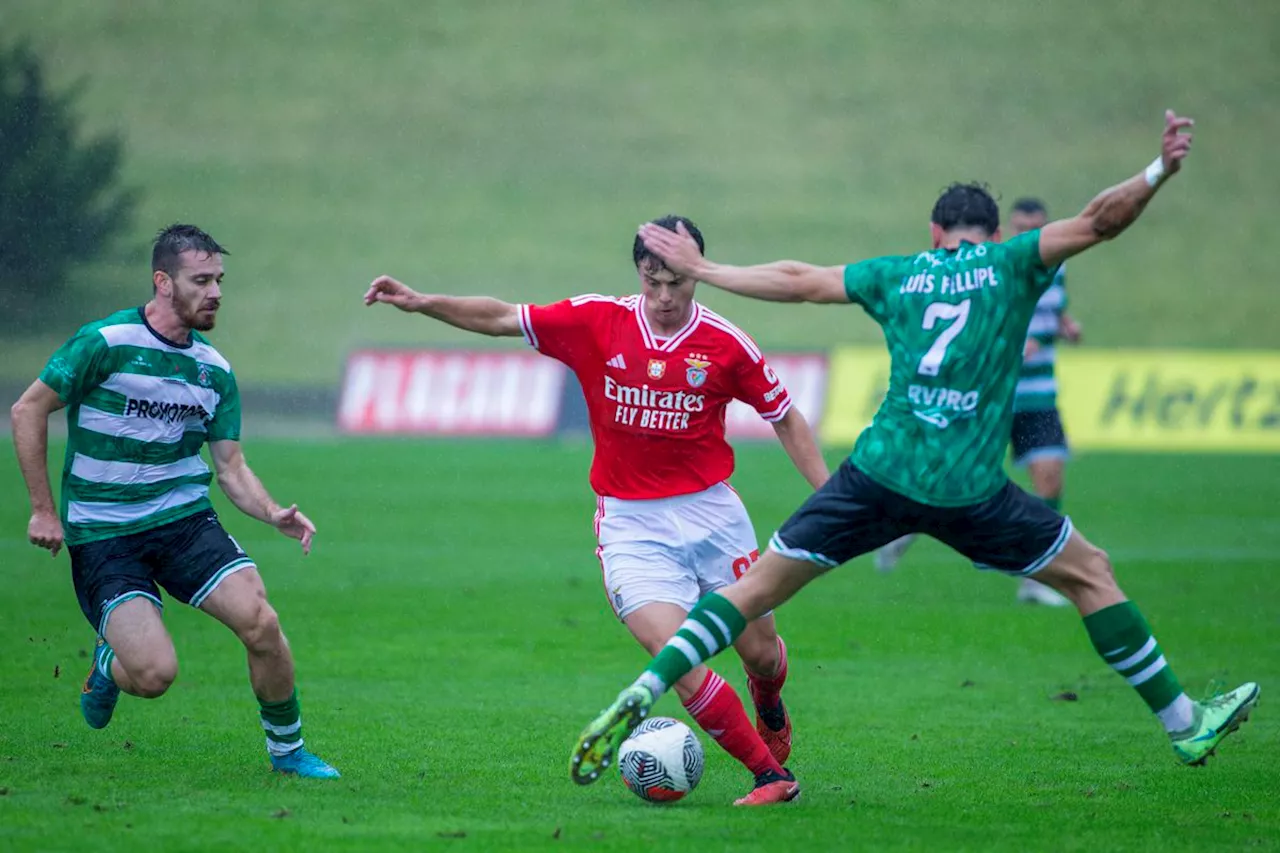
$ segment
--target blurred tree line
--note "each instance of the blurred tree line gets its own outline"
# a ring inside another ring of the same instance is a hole
[[[25,43],[7,47],[0,45],[0,333],[11,335],[66,328],[67,321],[87,322],[86,308],[103,300],[91,283],[72,280],[75,268],[88,268],[111,252],[115,239],[130,229],[138,193],[121,185],[122,139],[114,133],[87,138],[79,130],[75,108],[82,86],[55,93],[47,85],[39,57]]]

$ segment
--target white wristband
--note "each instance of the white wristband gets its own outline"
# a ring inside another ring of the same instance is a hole
[[[1144,177],[1149,186],[1156,187],[1161,183],[1165,176],[1165,169],[1162,157],[1157,157],[1145,170]]]

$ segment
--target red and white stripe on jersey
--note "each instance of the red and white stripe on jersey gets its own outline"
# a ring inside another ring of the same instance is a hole
[[[526,342],[535,349],[539,349],[538,340],[529,316],[530,304],[521,304],[517,306],[518,308],[518,319],[522,334]]]
[[[725,409],[735,398],[749,404],[768,422],[778,422],[792,407],[787,390],[766,362],[755,342],[735,325],[693,301],[688,320],[671,337],[658,337],[648,321],[644,294],[619,297],[587,293],[551,305],[519,305],[519,324],[526,341],[540,352],[563,362],[575,373],[584,391],[595,447],[590,480],[596,494],[625,499],[648,500],[699,492],[729,478],[734,470],[734,455],[724,436]]]
[[[583,294],[569,299],[568,303],[575,308],[591,303],[608,303],[624,305],[634,310],[634,303],[639,296],[626,297],[622,298],[600,294]],[[535,349],[540,349],[538,338],[530,315],[530,309],[535,306],[528,304],[518,304],[518,320],[525,341]]]
[[[704,308],[702,312],[701,322],[728,334],[739,343],[753,364],[760,364],[763,360],[763,354],[751,338],[734,324],[714,312]],[[758,412],[763,420],[773,423],[782,419],[792,408],[792,401],[789,393],[783,393],[777,407],[769,412]]]
[[[637,319],[643,340],[648,348],[661,352],[674,352],[697,328],[706,313],[700,304],[694,301],[689,319],[684,326],[673,335],[665,339],[660,338],[652,332],[644,312],[644,296],[637,296],[635,300],[633,310]]]
[[[762,360],[763,354],[747,334],[730,322],[714,312],[704,308],[701,312],[703,322],[729,334],[741,344],[753,363],[757,363]]]

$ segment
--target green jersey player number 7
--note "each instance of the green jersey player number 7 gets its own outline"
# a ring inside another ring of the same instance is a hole
[[[1191,120],[1166,112],[1159,157],[1136,175],[1096,196],[1080,214],[1000,242],[998,207],[983,186],[954,184],[937,200],[931,219],[932,248],[917,253],[826,267],[790,261],[744,267],[711,263],[685,235],[643,226],[640,236],[670,269],[731,292],[768,301],[859,305],[882,327],[891,357],[890,387],[880,408],[839,470],[780,527],[766,552],[738,582],[705,596],[675,635],[634,682],[579,736],[570,759],[574,777],[610,761],[615,748],[678,677],[728,647],[749,621],[781,605],[821,574],[906,534],[923,533],[942,541],[982,568],[1037,579],[1067,597],[1078,610],[1098,655],[1134,688],[1165,728],[1179,761],[1198,765],[1248,716],[1260,692],[1253,682],[1203,701],[1192,701],[1184,692],[1142,614],[1118,586],[1108,556],[1085,539],[1063,515],[1011,483],[1003,467],[1026,330],[1035,304],[1064,260],[1120,235],[1136,220],[1162,185],[1178,172],[1191,147]]]

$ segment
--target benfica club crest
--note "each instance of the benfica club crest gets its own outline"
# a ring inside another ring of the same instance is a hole
[[[665,375],[666,365],[665,361],[657,359],[650,359],[648,363],[647,374],[650,379],[656,380],[660,379]]]
[[[692,387],[697,388],[703,385],[707,378],[707,369],[711,363],[705,360],[694,358],[686,358],[685,361],[688,366],[686,373],[686,377],[688,384]]]

